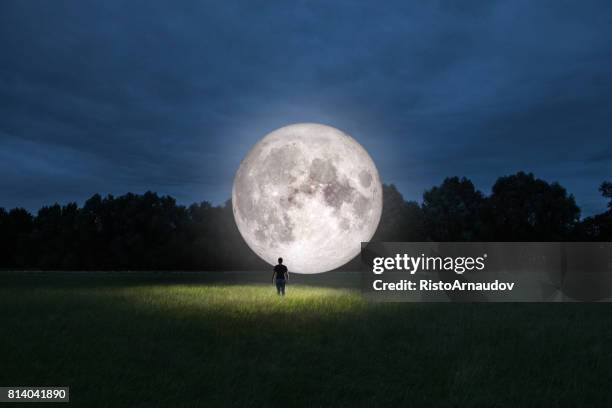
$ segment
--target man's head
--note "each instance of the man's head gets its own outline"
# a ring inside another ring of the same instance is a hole
[[[280,256],[278,259],[278,263],[281,264],[283,263],[283,260]]]

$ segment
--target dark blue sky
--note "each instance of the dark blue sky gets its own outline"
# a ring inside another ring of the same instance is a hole
[[[497,177],[523,170],[567,187],[587,215],[604,210],[606,202],[596,190],[601,181],[612,179],[612,3],[575,1],[439,2],[275,2],[32,1],[1,1],[0,7],[0,206],[35,209],[44,204],[82,201],[96,192],[118,194],[151,190],[175,196],[183,204],[205,200],[219,203],[230,197],[232,177],[247,149],[268,131],[293,122],[315,121],[335,126],[353,135],[372,154],[384,182],[396,184],[407,199],[420,200],[423,190],[441,182],[445,176],[467,176],[486,194]]]

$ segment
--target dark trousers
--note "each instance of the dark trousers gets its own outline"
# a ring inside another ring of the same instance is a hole
[[[278,295],[280,295],[284,296],[285,294],[285,288],[286,280],[284,279],[276,279],[276,282],[275,280]]]

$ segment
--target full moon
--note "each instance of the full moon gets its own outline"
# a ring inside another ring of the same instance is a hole
[[[232,193],[233,214],[238,228],[249,247],[259,256],[272,265],[276,264],[277,258],[282,257],[290,272],[309,274],[325,272],[340,267],[359,254],[362,241],[369,241],[375,232],[380,220],[382,208],[382,188],[378,172],[372,159],[363,147],[349,135],[333,127],[311,123],[303,123],[286,126],[269,133],[255,144],[243,159],[235,176]]]

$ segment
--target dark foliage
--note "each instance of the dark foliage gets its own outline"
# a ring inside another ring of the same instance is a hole
[[[383,185],[383,209],[378,229],[372,240],[377,241],[399,242],[404,241],[422,241],[428,239],[425,233],[423,212],[420,206],[415,201],[405,201],[403,197],[393,184],[389,185]]]
[[[484,194],[476,190],[472,182],[465,178],[452,177],[445,179],[441,185],[424,192],[422,206],[426,229],[432,241],[473,241],[479,238],[482,226],[481,218],[485,204]]]
[[[584,219],[578,226],[575,234],[578,240],[591,241],[612,241],[612,182],[605,182],[600,186],[599,190],[605,198],[611,199],[608,204],[608,209],[606,212]]]
[[[267,265],[248,248],[235,225],[230,201],[219,207],[204,202],[186,207],[177,204],[174,198],[149,192],[142,195],[130,193],[119,197],[94,195],[80,208],[74,203],[42,207],[34,217],[21,207],[8,211],[0,208],[0,267],[7,269],[118,270],[226,270],[268,269]],[[580,211],[571,195],[557,183],[548,183],[529,174],[521,172],[514,175],[499,178],[494,185],[490,196],[484,196],[469,179],[454,177],[445,179],[442,184],[424,192],[422,206],[413,201],[406,201],[393,185],[383,185],[383,212],[380,224],[373,240],[388,241],[551,241],[573,240],[580,241],[603,241],[612,239],[612,183],[606,182],[600,186],[601,194],[611,200],[605,213],[579,220]]]
[[[571,240],[575,227],[579,220],[580,210],[576,204],[573,195],[568,195],[565,189],[557,183],[548,183],[529,174],[520,172],[514,175],[499,178],[493,186],[491,195],[488,199],[483,217],[483,224],[485,228],[482,238],[487,241],[557,241]]]
[[[0,242],[2,246],[0,265],[4,268],[32,269],[141,270],[244,269],[263,264],[248,248],[239,234],[234,222],[230,203],[215,207],[206,202],[194,204],[187,208],[176,204],[175,198],[148,192],[142,195],[130,193],[119,197],[94,195],[79,209],[74,202],[61,207],[57,204],[41,208],[35,218],[22,209],[15,209],[8,213],[0,208]]]
[[[610,199],[610,202],[608,203],[608,207],[611,211],[612,209],[612,182],[603,182],[599,189],[603,196]]]

